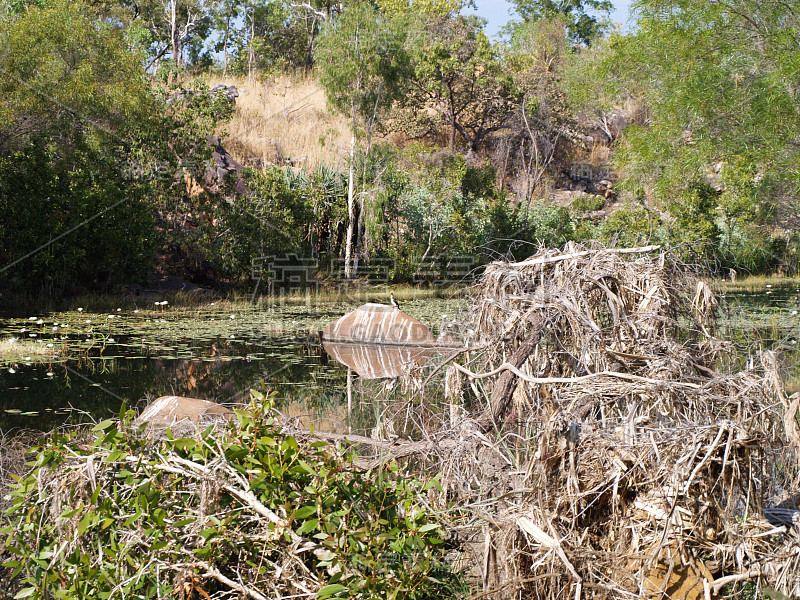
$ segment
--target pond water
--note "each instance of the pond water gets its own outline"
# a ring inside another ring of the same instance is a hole
[[[31,350],[12,361],[0,354],[0,431],[5,432],[21,428],[47,430],[64,423],[106,418],[118,414],[123,403],[139,407],[161,395],[183,395],[228,403],[246,400],[250,389],[276,391],[277,406],[287,415],[302,417],[304,424],[341,432],[346,426],[347,368],[328,356],[318,337],[324,326],[360,305],[360,301],[320,303],[309,301],[296,304],[281,302],[276,305],[217,302],[194,308],[173,307],[168,304],[97,313],[89,306],[68,312],[6,316],[0,320],[0,341],[14,338]],[[800,291],[793,287],[776,287],[757,292],[728,294],[723,298],[719,315],[720,337],[734,340],[743,356],[761,346],[784,351],[796,382],[800,333]],[[463,299],[426,299],[405,301],[402,309],[429,326],[436,334],[465,319],[469,303]],[[370,428],[371,401],[384,382],[366,382],[355,376],[362,429]]]
[[[160,305],[98,313],[89,306],[66,312],[0,318],[0,340],[15,339],[17,359],[9,360],[0,353],[0,431],[27,428],[46,430],[64,423],[103,418],[118,414],[123,403],[139,407],[161,395],[178,395],[202,398],[224,403],[246,401],[250,389],[275,391],[278,406],[291,416],[305,416],[304,423],[339,431],[345,420],[347,368],[329,357],[320,344],[319,332],[329,323],[360,305],[360,301],[317,303],[308,300],[302,304],[282,302],[277,305],[217,302],[191,309]],[[431,327],[435,334],[463,316],[466,300],[429,299],[404,301],[402,309]]]

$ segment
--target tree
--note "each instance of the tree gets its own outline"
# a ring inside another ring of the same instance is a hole
[[[378,0],[378,5],[381,11],[390,16],[405,16],[414,15],[425,19],[433,17],[439,17],[452,16],[456,14],[463,8],[468,5],[472,5],[474,2],[462,0]]]
[[[152,218],[145,197],[150,183],[125,180],[125,162],[142,146],[140,141],[158,133],[156,103],[142,72],[141,57],[130,53],[120,29],[107,23],[91,6],[72,1],[58,0],[30,7],[0,22],[0,95],[0,216],[0,278],[6,285],[31,293],[55,293],[73,286],[103,287],[108,284],[140,277],[149,263],[153,240]]]
[[[343,14],[328,24],[320,41],[316,57],[321,72],[321,81],[330,105],[336,110],[349,116],[352,130],[349,161],[348,194],[348,222],[345,252],[345,277],[350,278],[352,274],[353,238],[358,226],[355,203],[355,159],[357,135],[360,131],[366,133],[368,151],[375,122],[400,93],[403,71],[407,64],[403,50],[404,34],[396,21],[386,19],[367,2],[357,0],[348,6]]]
[[[208,0],[140,0],[134,3],[127,0],[115,0],[125,9],[122,17],[125,28],[134,32],[137,43],[145,47],[149,56],[146,66],[157,71],[165,56],[169,56],[172,62],[179,67],[186,64],[186,50],[191,49],[198,55],[211,32],[213,10]]]
[[[637,27],[633,35],[611,37],[611,51],[598,75],[607,81],[614,82],[620,95],[637,96],[644,105],[649,119],[641,126],[628,128],[615,158],[629,188],[649,190],[677,222],[682,214],[697,214],[707,195],[693,192],[713,185],[715,228],[723,230],[722,250],[749,245],[742,237],[756,232],[752,225],[782,225],[774,218],[796,213],[795,199],[800,188],[800,123],[797,99],[800,92],[800,47],[798,43],[800,1],[780,3],[737,0],[694,3],[681,1],[643,0],[634,5]],[[672,209],[674,198],[696,206],[689,211],[683,206]],[[751,211],[743,210],[747,201],[755,204]]]
[[[503,72],[495,50],[483,31],[483,22],[476,17],[446,16],[425,22],[415,31],[411,43],[411,49],[414,72],[409,91],[402,106],[414,111],[426,106],[438,113],[449,127],[449,149],[454,149],[457,135],[461,136],[470,150],[477,150],[489,134],[502,128],[504,119],[513,103],[515,91],[510,78]]]
[[[608,20],[591,15],[589,11],[607,16],[613,8],[612,2],[605,0],[511,0],[521,18],[523,23],[536,22],[544,19],[563,18],[570,39],[573,43],[591,46],[594,41],[605,33],[609,24]]]
[[[510,42],[505,49],[504,70],[512,74],[516,85],[520,89],[521,101],[515,107],[508,132],[502,139],[500,145],[506,157],[510,157],[520,166],[517,170],[525,174],[525,184],[522,192],[528,208],[535,192],[553,161],[560,140],[570,138],[575,127],[562,81],[563,71],[571,56],[565,25],[566,20],[561,16],[523,24],[515,29]]]

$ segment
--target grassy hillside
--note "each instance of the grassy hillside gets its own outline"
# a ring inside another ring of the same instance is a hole
[[[331,114],[327,109],[324,91],[312,77],[279,76],[273,79],[252,82],[242,78],[212,76],[208,79],[210,88],[220,83],[237,86],[240,94],[233,119],[224,128],[225,147],[235,158],[244,164],[255,165],[274,164],[313,167],[321,162],[332,165],[345,162],[349,145],[349,130],[346,118]]]

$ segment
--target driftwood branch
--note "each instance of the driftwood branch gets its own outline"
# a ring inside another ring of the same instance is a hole
[[[738,574],[726,576],[716,579],[712,584],[713,593],[716,594],[725,586],[731,583],[747,580],[761,576],[761,572],[760,569],[755,569]]]
[[[701,385],[692,383],[674,380],[661,380],[644,377],[621,372],[603,371],[582,376],[570,377],[534,377],[526,375],[511,363],[503,363],[499,367],[484,373],[475,373],[456,363],[456,369],[473,379],[481,379],[491,377],[506,371],[512,372],[516,377],[526,382],[536,384],[551,384],[555,383],[564,384],[580,383],[603,377],[607,377],[662,386],[679,386],[694,389],[700,389]]]
[[[384,441],[364,436],[349,434],[339,434],[305,430],[292,430],[291,434],[296,437],[313,438],[331,441],[347,441],[354,444],[361,444],[372,447],[378,448],[383,452],[376,459],[357,459],[354,464],[359,468],[366,470],[372,470],[394,460],[421,453],[426,453],[437,450],[444,451],[451,450],[463,442],[458,440],[447,438],[437,441],[420,441],[404,440]]]
[[[231,579],[223,574],[215,567],[207,563],[200,563],[199,565],[205,572],[205,577],[215,579],[229,588],[254,600],[268,600],[268,598],[256,590],[246,586]],[[300,597],[308,595],[306,594],[301,594]]]
[[[488,416],[495,423],[500,422],[508,412],[509,405],[521,373],[519,369],[528,359],[536,348],[542,333],[542,324],[540,319],[534,326],[533,330],[512,355],[494,386],[490,401],[490,407],[491,413],[482,419],[481,426],[489,425]],[[459,370],[464,369],[459,364]]]

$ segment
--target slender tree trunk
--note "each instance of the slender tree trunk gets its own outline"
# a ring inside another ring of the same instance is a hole
[[[454,150],[455,141],[457,129],[456,127],[455,112],[454,106],[451,100],[450,114],[451,122],[451,127],[449,139],[449,150],[452,151]]]
[[[251,3],[251,14],[250,35],[248,53],[248,78],[251,84],[253,83],[254,73],[255,54],[254,43],[255,17],[255,7],[254,3]]]
[[[313,59],[314,45],[316,34],[316,24],[318,20],[316,14],[310,18],[310,27],[309,24],[309,17],[306,18],[306,24],[308,37],[308,41],[306,49],[305,67],[307,73],[311,73],[313,66]]]
[[[355,100],[351,105],[352,127],[349,167],[348,190],[348,222],[345,249],[345,278],[349,280],[352,276],[352,242],[355,225],[354,173],[354,166],[356,135],[356,113]]]
[[[170,3],[170,26],[173,61],[178,65],[182,64],[182,55],[178,31],[177,16],[177,4],[176,0],[172,0]]]
[[[229,38],[230,26],[230,22],[232,15],[233,8],[233,4],[231,4],[228,12],[226,20],[225,33],[223,43],[224,65],[223,73],[223,77],[227,77],[227,71],[229,64],[229,58],[227,48]]]

